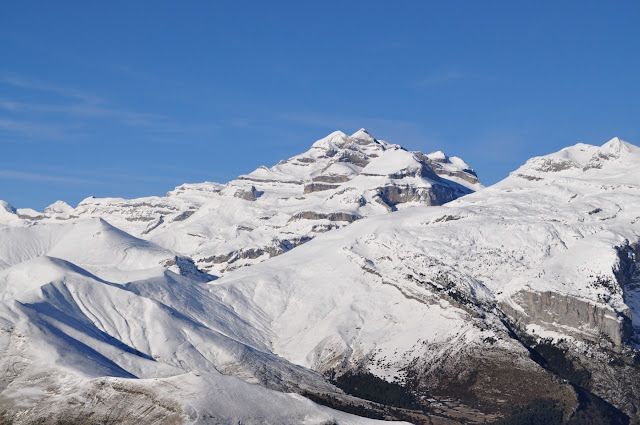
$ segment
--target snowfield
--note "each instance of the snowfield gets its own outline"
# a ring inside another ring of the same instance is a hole
[[[478,422],[508,413],[510,407],[545,397],[555,399],[568,419],[584,408],[572,379],[587,369],[590,379],[579,384],[633,418],[640,407],[640,370],[633,362],[640,346],[640,172],[640,148],[615,138],[601,146],[580,144],[531,160],[496,185],[484,189],[464,160],[437,152],[427,155],[382,142],[362,130],[350,136],[337,131],[313,144],[310,150],[270,168],[263,167],[228,184],[206,183],[180,186],[166,196],[135,199],[85,199],[75,208],[59,201],[41,213],[0,203],[0,391],[0,412],[17,423],[29,423],[45,416],[56,421],[178,423],[368,423],[372,421],[315,404],[300,394],[328,395],[353,401],[325,377],[357,371],[369,373],[435,401],[429,413],[434,423],[460,423],[463,409]],[[541,344],[557,344],[570,365],[567,372],[530,354]]]

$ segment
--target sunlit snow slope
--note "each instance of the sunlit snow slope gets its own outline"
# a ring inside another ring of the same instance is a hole
[[[333,420],[353,424],[367,421],[321,407],[288,392],[339,392],[320,376],[272,354],[264,336],[266,330],[257,328],[211,296],[205,283],[191,275],[182,276],[165,269],[158,262],[169,254],[154,245],[127,235],[100,220],[90,219],[67,223],[0,229],[4,270],[0,271],[0,343],[1,350],[0,407],[4,415],[18,423],[31,423],[45,417],[52,422],[156,423],[159,419],[188,423],[322,423]],[[57,258],[53,254],[74,260],[76,264]],[[118,282],[106,280],[100,276],[114,276]]]
[[[527,162],[502,182],[482,190],[472,170],[461,160],[437,152],[427,155],[409,152],[360,131],[351,136],[338,132],[316,142],[309,151],[270,168],[263,167],[228,184],[183,185],[162,198],[84,200],[76,209],[59,202],[40,213],[0,204],[0,351],[0,412],[20,424],[50,417],[54,421],[225,423],[367,423],[364,419],[316,405],[298,394],[329,395],[342,403],[351,399],[324,377],[369,373],[410,390],[428,411],[432,423],[478,423],[508,414],[514,406],[552,399],[567,424],[595,415],[640,420],[640,266],[640,148],[615,138],[600,147],[581,144]]]
[[[89,198],[74,209],[60,200],[39,213],[28,209],[15,209],[3,200],[0,206],[0,359],[0,415],[17,423],[30,423],[44,417],[53,422],[155,422],[159,420],[192,423],[367,423],[371,421],[319,406],[293,393],[326,394],[351,400],[319,374],[274,355],[271,343],[274,330],[266,324],[246,320],[210,292],[206,282],[216,278],[201,269],[223,271],[265,260],[322,234],[368,215],[389,213],[404,205],[442,203],[481,187],[471,169],[459,159],[450,160],[439,154],[435,160],[377,140],[362,130],[350,137],[338,132],[315,143],[310,151],[268,169],[263,168],[226,185],[207,183],[181,186],[163,198],[153,197],[134,200]],[[210,259],[217,251],[223,253],[223,260]]]
[[[365,368],[382,377],[399,380],[444,396],[452,395],[451,382],[466,387],[488,405],[498,398],[511,401],[522,395],[539,368],[519,339],[514,338],[512,328],[526,335],[559,341],[576,356],[576,369],[591,368],[593,391],[631,413],[640,403],[637,369],[602,369],[596,364],[632,360],[640,337],[640,270],[636,263],[640,230],[640,148],[614,138],[603,146],[576,145],[551,155],[532,159],[499,184],[439,207],[418,207],[365,220],[315,240],[287,254],[212,282],[212,293],[248,320],[271,325],[274,351],[295,363],[318,370]],[[495,389],[500,370],[507,369],[510,379]]]

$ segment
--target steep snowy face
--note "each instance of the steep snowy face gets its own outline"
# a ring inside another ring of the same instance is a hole
[[[571,354],[590,353],[575,360],[592,373],[591,383],[601,396],[632,413],[639,406],[640,392],[638,368],[598,369],[592,358],[633,362],[633,350],[640,340],[640,268],[637,262],[640,238],[640,148],[615,139],[601,146],[578,145],[547,156],[532,159],[499,184],[438,207],[416,207],[386,216],[372,217],[315,240],[279,258],[234,273],[213,283],[211,291],[245,317],[270,324],[275,330],[272,343],[277,353],[296,363],[322,371],[364,367],[380,376],[401,378],[446,395],[448,382],[459,380],[479,398],[488,385],[508,400],[508,385],[517,386],[518,372],[530,377],[541,371],[505,323],[525,336],[565,341]],[[497,391],[491,381],[508,363],[514,380]],[[451,372],[462,369],[477,374],[473,386]],[[410,158],[399,158],[402,169],[417,170]],[[626,390],[610,385],[611,375],[624,382]],[[431,160],[444,161],[444,155],[433,154]]]
[[[15,214],[16,211],[14,207],[7,202],[5,201],[1,201],[0,199],[0,213],[3,214]]]
[[[17,423],[31,423],[45,416],[52,422],[87,423],[91,422],[154,423],[171,418],[172,423],[301,423],[320,424],[338,420],[342,423],[365,424],[371,421],[321,407],[298,395],[284,393],[340,394],[339,390],[316,373],[286,361],[271,352],[268,336],[271,330],[245,320],[209,293],[205,280],[211,279],[195,268],[193,262],[153,243],[130,235],[101,219],[88,218],[53,222],[41,221],[0,228],[0,400],[2,420],[10,418]]]
[[[122,285],[106,281],[67,261],[46,256],[38,256],[0,271],[0,347],[3,354],[0,360],[0,409],[4,419],[10,418],[18,423],[30,423],[45,416],[53,423],[72,422],[147,423],[151,424],[169,420],[173,423],[301,423],[320,424],[338,420],[342,423],[363,424],[375,422],[319,406],[291,392],[320,392],[337,394],[337,389],[312,372],[291,364],[269,352],[259,331],[211,297],[202,283],[168,272],[151,278]]]
[[[262,167],[225,185],[213,183],[185,184],[168,193],[166,197],[152,197],[129,200],[114,198],[86,198],[74,209],[60,201],[46,208],[44,213],[23,209],[0,216],[0,223],[17,217],[29,222],[47,222],[86,217],[98,217],[127,232],[193,259],[201,270],[217,275],[276,256],[312,239],[320,234],[346,225],[363,217],[383,214],[414,205],[439,205],[482,188],[473,170],[459,158],[432,158],[419,152],[408,152],[400,146],[377,140],[362,128],[351,136],[337,131],[315,142],[307,152],[283,161],[270,168]]]
[[[562,333],[561,327],[568,326],[583,337],[588,335],[593,340],[601,340],[603,334],[615,347],[630,341],[639,342],[640,312],[637,303],[637,288],[633,285],[640,219],[638,211],[640,191],[640,148],[615,138],[600,147],[581,144],[564,149],[552,155],[532,159],[491,190],[512,199],[510,207],[522,209],[529,208],[527,215],[534,214],[538,228],[546,238],[545,251],[531,257],[531,250],[521,250],[528,261],[522,263],[528,267],[510,281],[506,291],[512,304],[532,330],[538,327]],[[561,294],[567,298],[550,300],[550,293]],[[573,311],[568,314],[561,313],[568,303]]]
[[[16,213],[16,209],[10,204],[6,201],[0,200],[0,229],[7,226],[16,225],[20,225],[23,221],[17,217]]]

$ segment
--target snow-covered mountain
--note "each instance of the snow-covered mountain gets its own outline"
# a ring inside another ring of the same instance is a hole
[[[417,423],[480,423],[504,416],[506,423],[523,423],[514,406],[531,415],[542,409],[566,424],[639,422],[640,418],[640,242],[640,148],[615,138],[600,147],[581,144],[527,162],[503,181],[482,191],[474,172],[461,160],[438,152],[427,155],[409,152],[359,131],[350,137],[338,132],[316,142],[308,152],[225,184],[182,185],[163,198],[85,200],[75,209],[58,202],[39,213],[0,204],[0,369],[0,412],[16,423],[30,423],[46,416],[54,421],[101,422],[278,423],[369,423],[364,419],[314,404],[300,394],[344,411],[376,413]],[[361,397],[400,407],[395,410],[366,402]],[[389,397],[389,393],[412,399],[408,405]]]
[[[481,188],[474,173],[462,160],[435,153],[434,158],[374,139],[362,129],[351,137],[337,132],[315,143],[309,151],[268,169],[263,167],[226,185],[207,183],[180,186],[163,198],[153,197],[133,200],[89,198],[73,208],[60,200],[41,212],[14,208],[4,201],[0,205],[0,304],[2,365],[0,413],[18,423],[37,421],[42,415],[63,422],[155,422],[161,417],[192,423],[331,423],[369,423],[364,419],[321,407],[300,396],[283,393],[331,396],[342,403],[371,404],[345,394],[321,375],[274,354],[269,341],[273,330],[242,318],[210,292],[208,282],[216,277],[201,270],[225,271],[239,266],[259,262],[367,215],[385,214],[409,204],[439,204]],[[206,260],[219,252],[228,257],[219,261]],[[123,411],[112,413],[116,399]],[[224,393],[219,400],[212,393]]]
[[[482,188],[473,170],[460,158],[448,157],[441,152],[430,154],[406,151],[400,146],[377,140],[363,129],[350,136],[338,131],[314,143],[308,151],[284,161],[271,168],[262,167],[225,185],[214,183],[185,184],[168,193],[166,197],[152,197],[130,200],[109,198],[103,199],[87,198],[74,209],[60,200],[41,212],[19,208],[13,216],[28,222],[56,222],[88,217],[102,218],[123,231],[194,259],[200,269],[216,275],[278,255],[323,233],[367,216],[382,214],[418,204],[439,205]]]

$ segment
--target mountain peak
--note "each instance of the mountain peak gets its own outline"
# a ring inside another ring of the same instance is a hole
[[[356,139],[374,141],[375,139],[365,128],[361,128],[361,129],[352,134],[350,137]]]
[[[50,215],[69,215],[73,213],[74,209],[70,205],[63,201],[59,200],[45,208],[44,212]]]
[[[313,148],[331,151],[336,150],[343,147],[347,142],[348,136],[341,131],[336,131],[323,138],[318,140],[312,144],[311,148]]]
[[[16,210],[12,205],[5,201],[1,200],[0,201],[0,211],[5,211],[8,213],[15,214]]]
[[[624,141],[617,137],[615,137],[610,140],[601,146],[600,152],[608,154],[619,154],[625,152],[630,152],[634,146],[629,143]]]
[[[446,154],[442,151],[436,151],[426,155],[430,160],[437,162],[448,162],[449,159]]]
[[[352,134],[348,139],[355,140],[356,144],[363,145],[368,145],[377,143],[377,141],[366,129],[362,128],[361,129]]]
[[[561,172],[564,176],[579,176],[588,171],[591,179],[604,179],[613,178],[619,184],[621,175],[628,177],[628,183],[637,184],[635,173],[627,174],[626,170],[636,169],[640,161],[640,148],[617,137],[616,136],[601,146],[579,143],[548,155],[530,158],[521,168],[510,174],[530,180],[543,180],[545,176],[556,175]],[[594,171],[599,174],[602,169],[602,174],[593,175]]]

